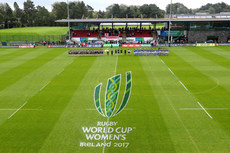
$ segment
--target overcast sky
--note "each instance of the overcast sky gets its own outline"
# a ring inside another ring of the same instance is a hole
[[[162,9],[165,10],[167,4],[169,4],[171,0],[83,0],[85,3],[91,6],[96,10],[105,10],[106,7],[110,5],[115,3],[129,5],[134,5],[151,4],[155,4]],[[228,4],[229,6],[230,2],[229,0],[172,0],[173,3],[179,2],[184,4],[186,7],[191,8],[199,8],[199,7],[208,3],[213,3],[224,2]],[[37,7],[37,5],[44,6],[50,11],[51,11],[52,7],[51,5],[55,2],[58,1],[60,2],[65,0],[32,0]],[[16,1],[21,8],[23,7],[23,2],[26,0],[0,0],[1,3],[7,2],[12,7],[13,7],[13,3]],[[78,0],[74,0],[76,1]]]

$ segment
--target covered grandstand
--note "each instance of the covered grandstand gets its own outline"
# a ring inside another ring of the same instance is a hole
[[[207,42],[216,43],[230,43],[230,13],[210,14],[200,13],[202,14],[188,15],[173,15],[173,18],[164,18],[160,19],[156,18],[123,18],[119,19],[115,18],[107,19],[68,19],[58,20],[55,22],[68,22],[75,25],[81,25],[81,28],[74,28],[77,26],[72,26],[71,31],[71,37],[74,42],[90,41],[94,42],[100,40],[106,43],[123,43],[127,42],[138,43],[150,43],[154,42],[163,43],[168,43],[169,27],[169,22],[170,23],[171,32],[170,30],[171,43],[203,43]],[[156,24],[163,23],[165,27],[161,28],[157,28]],[[120,23],[125,24],[125,27],[117,27],[115,26]],[[111,23],[111,27],[105,27],[102,25],[107,23]],[[137,24],[137,27],[129,27],[129,24]],[[142,24],[147,24],[150,26],[142,26]]]

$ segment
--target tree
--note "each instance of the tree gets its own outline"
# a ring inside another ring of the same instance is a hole
[[[4,4],[2,3],[0,3],[0,28],[4,28],[5,26],[4,17],[5,19],[4,14],[5,14],[4,9]]]
[[[67,3],[63,2],[56,2],[51,6],[53,7],[52,10],[51,15],[52,19],[57,20],[63,19],[67,19]],[[55,25],[64,26],[68,25],[66,24],[68,23],[55,23]]]
[[[7,2],[6,4],[6,18],[5,23],[7,23],[8,27],[8,28],[12,28],[14,23],[15,19],[13,15],[13,11],[9,5],[8,4]]]
[[[145,4],[140,7],[140,11],[144,18],[154,18],[158,17],[159,18],[163,18],[164,16],[164,11],[162,10],[154,4],[151,4],[147,5],[149,4]]]
[[[139,18],[141,14],[139,7],[135,6],[130,6],[130,12],[128,17],[131,18]]]
[[[97,14],[98,18],[104,18],[105,16],[105,12],[100,10],[99,10]]]
[[[88,17],[91,18],[93,17],[94,10],[91,6],[87,5],[86,8],[88,13],[87,14]]]
[[[24,15],[26,19],[26,25],[29,26],[33,26],[35,21],[34,20],[36,12],[36,11],[35,7],[32,1],[30,0],[26,0],[28,1],[24,2],[24,13],[25,11]]]
[[[81,19],[82,17],[84,18],[88,17],[89,14],[92,18],[93,11],[93,8],[90,6],[86,6],[84,2],[82,1],[78,2],[80,1],[76,2],[71,2],[70,5],[70,18],[73,19]],[[90,15],[89,12],[89,11],[92,11]]]
[[[173,3],[172,6],[172,11],[171,9],[172,13],[173,14],[189,14],[193,12],[181,3]],[[170,4],[168,4],[166,8],[166,13],[169,14],[170,14]]]
[[[9,28],[13,27],[14,21],[13,11],[12,10],[10,6],[6,3],[0,3],[0,18],[1,16],[0,21],[1,26],[5,28]]]
[[[50,24],[50,14],[48,10],[43,6],[44,7],[40,6],[37,6],[36,12],[35,23],[36,26],[49,26]]]
[[[218,3],[214,4],[209,3],[200,7],[199,9],[194,10],[194,12],[206,12],[211,14],[223,12],[230,12],[230,6],[223,2],[222,3]]]
[[[23,13],[23,12],[22,8],[21,10],[18,4],[16,3],[18,2],[14,2],[14,15],[16,22],[16,27],[19,27],[17,26],[21,27],[22,25],[21,21]]]
[[[106,17],[109,18],[113,17],[114,18],[119,18],[121,13],[120,7],[119,4],[115,4],[108,6],[106,9]]]
[[[51,6],[53,7],[52,12],[54,15],[56,20],[65,19],[66,18],[67,20],[67,4],[64,2],[56,2]]]

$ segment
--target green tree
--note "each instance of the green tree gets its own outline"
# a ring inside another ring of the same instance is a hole
[[[227,3],[222,2],[221,3],[211,4],[209,3],[200,7],[199,9],[194,10],[194,12],[206,12],[211,14],[223,12],[230,12],[230,5],[225,4]]]
[[[0,3],[0,28],[4,28],[5,27],[4,18],[5,18],[4,15],[5,14],[4,9],[4,4],[2,3]]]
[[[151,4],[147,5],[149,4],[145,4],[140,7],[140,11],[144,18],[157,18],[155,17],[159,18],[163,18],[164,16],[164,11],[162,10],[154,4]]]
[[[86,5],[87,12],[87,16],[90,18],[94,17],[93,16],[94,11],[93,7],[92,7],[88,5]]]
[[[53,7],[52,12],[55,17],[56,20],[65,19],[67,19],[67,4],[64,2],[56,2],[51,6]]]
[[[5,28],[9,28],[13,27],[14,21],[13,11],[12,10],[10,6],[6,3],[0,3],[0,18],[1,16],[0,21],[1,27]]]
[[[22,25],[21,19],[22,19],[23,12],[22,8],[21,10],[19,6],[16,1],[15,3],[14,1],[14,13],[13,11],[16,23],[16,27],[21,27]]]
[[[113,17],[114,18],[119,18],[121,15],[122,14],[120,9],[120,5],[118,4],[114,4],[109,6],[106,8],[106,17],[109,18]]]
[[[192,13],[191,9],[189,9],[185,6],[183,5],[185,4],[179,3],[173,3],[172,6],[172,14],[188,14]],[[170,5],[169,3],[166,7],[166,13],[169,14],[170,12]]]
[[[135,6],[130,6],[130,13],[129,17],[132,18],[139,18],[141,14],[139,7]]]
[[[82,1],[79,2],[79,1],[75,2],[71,2],[70,5],[70,18],[73,19],[79,19],[83,17],[84,18],[88,17],[92,17],[93,12],[93,8],[90,6],[86,6],[84,2]],[[89,11],[92,11],[90,15],[89,12]]]
[[[55,20],[66,19],[67,19],[67,3],[63,2],[56,2],[51,6],[53,7],[52,10],[51,15],[50,17]],[[60,26],[65,26],[68,24],[66,23],[55,23],[55,25]]]
[[[48,10],[43,6],[44,7],[40,6],[37,6],[36,10],[35,25],[38,26],[49,26],[50,24],[50,14]]]
[[[33,26],[35,21],[34,19],[36,15],[36,11],[33,1],[29,0],[25,1],[27,2],[24,2],[24,14],[26,21],[26,25],[29,26]]]
[[[97,12],[97,17],[100,18],[104,18],[105,16],[105,12],[100,10]]]

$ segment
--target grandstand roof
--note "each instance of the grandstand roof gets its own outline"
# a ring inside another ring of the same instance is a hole
[[[66,19],[58,20],[55,22],[65,22],[82,23],[157,23],[164,22],[168,22],[171,20],[168,18],[112,18],[110,19],[68,19],[70,20]],[[218,21],[230,21],[230,18],[172,18],[171,21],[174,22],[201,22]]]

